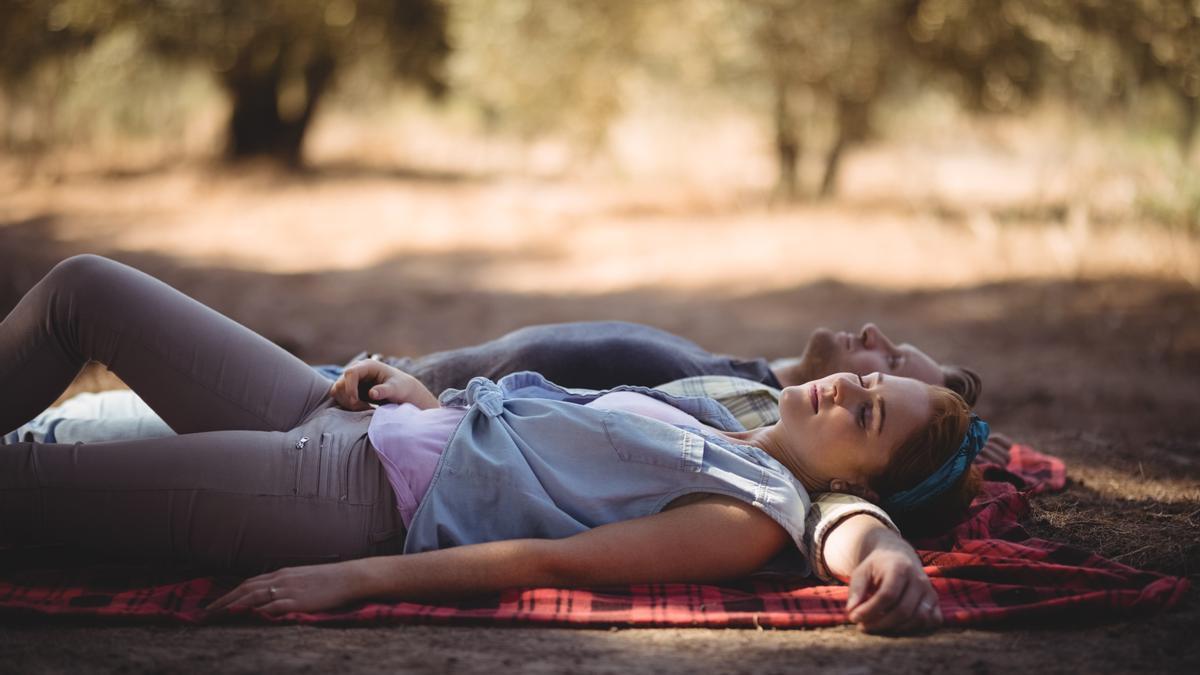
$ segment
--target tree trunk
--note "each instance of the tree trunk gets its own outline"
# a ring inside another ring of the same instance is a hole
[[[821,184],[819,190],[819,197],[823,199],[832,197],[835,191],[837,175],[840,169],[840,164],[844,150],[847,144],[844,134],[839,132],[837,138],[827,154]]]
[[[276,73],[265,73],[257,77],[243,77],[227,84],[233,103],[228,132],[228,157],[234,160],[265,157],[287,164],[292,157],[298,157],[298,149],[288,152],[285,136],[285,124],[279,113],[278,102],[279,79]]]
[[[845,150],[851,145],[862,141],[867,137],[869,129],[869,103],[841,98],[837,98],[836,105],[838,132],[835,140],[826,155],[825,165],[819,192],[821,198],[832,197],[836,189],[837,178]]]
[[[285,119],[279,108],[278,101],[283,78],[282,69],[275,67],[255,72],[234,72],[224,83],[234,102],[228,130],[228,157],[234,161],[255,158],[265,158],[290,168],[299,168],[302,164],[303,141],[320,98],[326,90],[334,72],[334,62],[328,57],[317,57],[304,66],[305,100],[299,114],[293,119]]]
[[[787,85],[781,80],[776,81],[774,118],[775,136],[775,145],[777,161],[777,179],[775,191],[776,197],[788,202],[795,201],[799,195],[799,164],[801,153],[801,143],[795,128],[794,118],[790,109],[788,98],[789,93]]]
[[[1179,137],[1180,152],[1185,162],[1191,160],[1198,125],[1200,125],[1200,98],[1183,95],[1181,99],[1184,118]]]

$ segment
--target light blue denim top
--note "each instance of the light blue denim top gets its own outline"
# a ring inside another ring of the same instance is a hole
[[[655,514],[676,498],[691,493],[725,494],[757,507],[782,526],[803,551],[805,520],[811,500],[801,484],[777,461],[763,451],[696,428],[676,426],[631,413],[582,406],[609,391],[634,391],[673,405],[707,425],[724,430],[743,430],[735,418],[715,400],[696,397],[675,397],[649,388],[625,386],[603,392],[560,388],[534,372],[518,372],[494,382],[478,376],[463,390],[449,389],[441,395],[442,405],[469,408],[439,461],[427,493],[414,514],[403,551],[410,553],[490,541],[524,538],[564,538],[601,525]]]

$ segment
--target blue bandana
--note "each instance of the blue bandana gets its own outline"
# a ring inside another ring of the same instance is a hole
[[[972,412],[968,430],[957,452],[952,456],[939,468],[915,487],[895,493],[884,500],[882,505],[889,512],[898,513],[912,510],[949,489],[967,469],[986,443],[989,433],[989,425]]]

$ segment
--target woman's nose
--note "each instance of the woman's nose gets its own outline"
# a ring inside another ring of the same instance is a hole
[[[863,390],[861,386],[857,375],[847,373],[843,373],[839,378],[834,389],[834,402],[839,405],[852,403]]]

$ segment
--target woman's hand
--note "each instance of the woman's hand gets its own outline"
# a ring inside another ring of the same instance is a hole
[[[332,609],[345,605],[362,597],[353,566],[348,562],[285,568],[249,579],[205,608],[210,612],[244,607],[251,608],[273,615],[295,612],[312,612]]]
[[[393,367],[379,361],[367,359],[359,361],[346,368],[330,390],[331,395],[340,407],[350,410],[369,410],[369,404],[359,398],[359,384],[365,382],[372,383],[369,394],[372,399],[394,403],[411,403],[422,409],[440,408],[437,398],[416,378]]]
[[[943,619],[938,603],[938,597],[914,550],[895,533],[889,530],[879,536],[870,551],[852,573],[847,609],[850,621],[866,632],[906,633],[930,630],[941,625]]]

